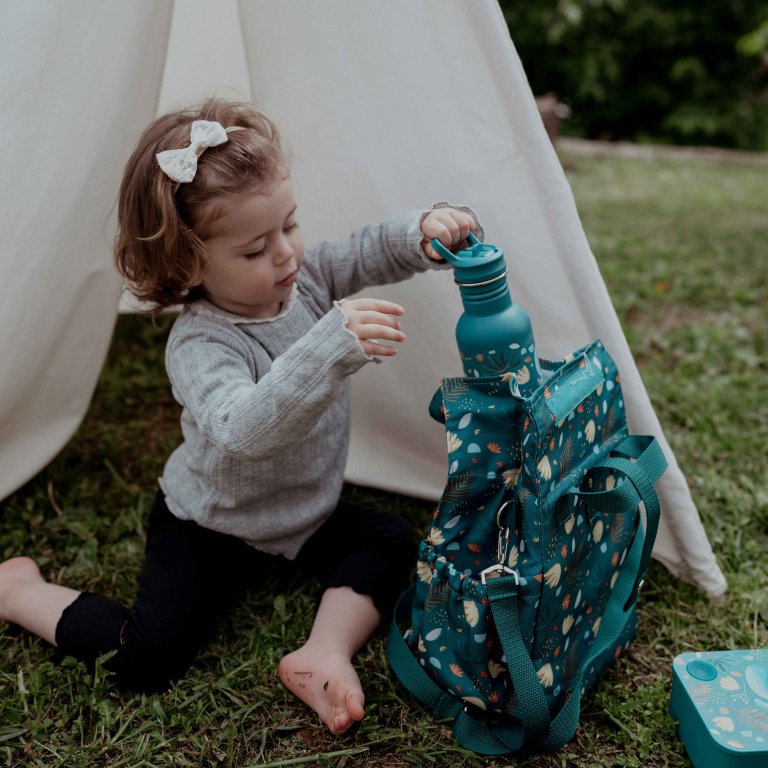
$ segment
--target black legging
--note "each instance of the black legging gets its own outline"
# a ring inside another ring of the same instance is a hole
[[[70,655],[91,664],[100,656],[114,649],[118,652],[105,663],[119,688],[148,692],[165,689],[171,681],[183,675],[209,637],[216,621],[244,591],[274,575],[303,573],[318,580],[323,588],[346,586],[371,597],[386,622],[389,618],[395,601],[415,562],[416,546],[409,529],[400,518],[388,512],[341,502],[327,522],[309,539],[294,562],[259,552],[235,537],[205,529],[191,521],[178,520],[168,509],[161,493],[157,495],[149,519],[145,559],[136,600],[131,609],[96,593],[82,593],[63,613],[55,631],[59,656]]]

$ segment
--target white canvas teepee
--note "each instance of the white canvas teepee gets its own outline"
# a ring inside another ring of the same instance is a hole
[[[472,205],[480,214],[489,239],[506,250],[513,294],[531,314],[541,354],[557,358],[600,336],[620,366],[632,430],[658,436],[671,466],[659,485],[664,512],[654,555],[675,573],[717,596],[726,588],[682,473],[658,423],[583,232],[567,182],[539,118],[525,75],[495,0],[405,0],[307,3],[300,0],[184,0],[118,4],[89,0],[30,0],[0,6],[0,73],[5,109],[0,125],[6,172],[0,209],[3,279],[0,285],[0,377],[0,498],[8,494],[47,463],[67,440],[84,414],[107,347],[118,301],[119,283],[111,267],[112,208],[122,167],[142,128],[156,113],[215,94],[252,99],[280,124],[293,157],[292,170],[306,240],[344,235],[362,223],[404,209],[421,208],[441,199]],[[405,305],[408,341],[396,357],[356,373],[353,388],[353,434],[347,478],[355,482],[436,500],[446,477],[443,431],[427,417],[426,406],[441,376],[460,374],[452,332],[461,304],[449,274],[429,274],[375,292]]]

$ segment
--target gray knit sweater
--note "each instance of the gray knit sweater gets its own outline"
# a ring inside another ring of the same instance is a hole
[[[166,365],[174,396],[183,408],[181,418],[183,442],[168,459],[160,483],[170,510],[178,517],[238,537],[260,550],[294,559],[303,544],[333,512],[340,494],[348,449],[350,418],[349,376],[374,358],[366,356],[356,336],[346,327],[346,316],[337,301],[368,286],[392,283],[439,265],[422,255],[420,223],[426,212],[414,212],[364,227],[345,239],[325,242],[308,249],[291,296],[275,319],[253,320],[230,314],[203,300],[187,306],[174,324],[166,348]]]

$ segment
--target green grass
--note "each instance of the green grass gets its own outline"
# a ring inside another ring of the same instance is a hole
[[[316,591],[297,584],[281,595],[274,589],[248,597],[223,623],[215,641],[183,680],[162,695],[146,696],[116,693],[103,671],[93,676],[72,660],[56,666],[45,644],[14,627],[0,626],[0,766],[243,766],[262,765],[391,766],[527,766],[537,768],[689,765],[667,713],[671,658],[683,651],[768,646],[768,471],[765,458],[768,433],[768,257],[768,181],[764,168],[736,163],[596,159],[562,156],[589,237],[656,408],[691,487],[730,589],[726,602],[713,606],[702,593],[653,563],[641,601],[641,636],[630,652],[585,698],[581,726],[574,740],[556,755],[495,761],[474,757],[457,746],[446,725],[412,702],[387,669],[379,636],[359,656],[358,665],[368,696],[368,716],[356,735],[334,740],[305,708],[285,695],[273,672],[281,654],[301,643],[309,627]],[[0,555],[27,553],[37,557],[47,578],[79,588],[98,590],[129,602],[142,559],[145,516],[163,460],[178,441],[178,413],[162,371],[164,333],[137,317],[120,318],[108,360],[86,420],[71,442],[50,466],[1,505]],[[430,504],[349,487],[345,493],[371,495],[399,510],[418,530],[427,523]]]

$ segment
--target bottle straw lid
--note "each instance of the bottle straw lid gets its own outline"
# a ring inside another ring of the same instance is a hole
[[[506,269],[503,251],[490,243],[482,243],[471,231],[467,237],[468,247],[456,253],[452,252],[436,239],[432,239],[432,247],[440,256],[453,265],[456,282],[461,286],[469,286],[483,284],[504,274]]]

